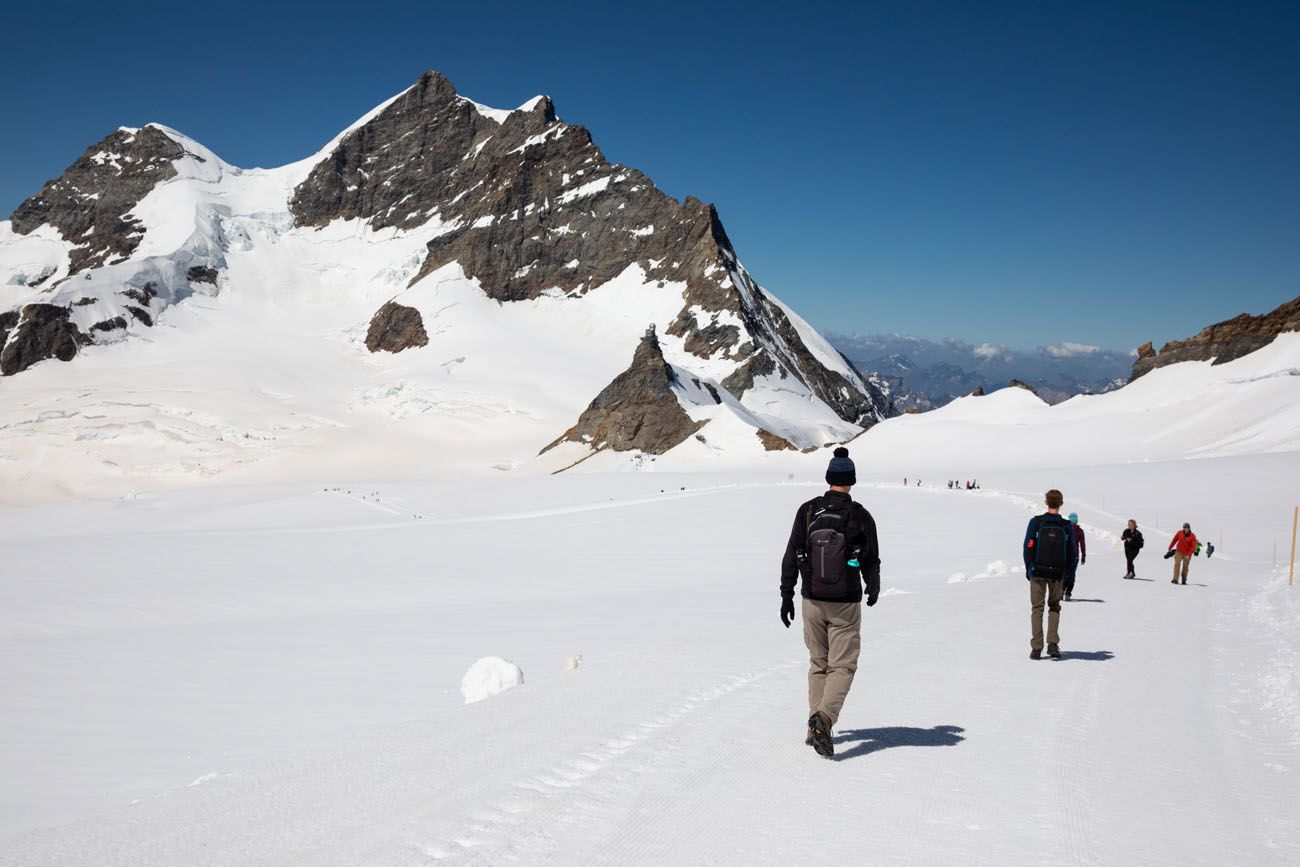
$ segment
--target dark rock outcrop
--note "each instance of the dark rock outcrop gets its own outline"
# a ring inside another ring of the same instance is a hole
[[[153,323],[153,319],[150,313],[144,309],[133,305],[126,305],[126,312],[146,327],[152,327]]]
[[[1020,388],[1033,394],[1037,395],[1037,390],[1032,386],[1018,379],[1012,379],[1008,382],[1008,387]]]
[[[127,322],[123,317],[118,316],[111,319],[98,322],[91,326],[91,332],[107,332],[127,328]]]
[[[208,266],[193,266],[188,269],[187,274],[187,279],[192,283],[200,282],[204,283],[215,284],[217,280],[218,273],[216,269]]]
[[[37,362],[51,358],[69,362],[77,353],[78,347],[92,341],[69,320],[70,310],[66,307],[41,303],[27,304],[16,314],[10,313],[0,317],[0,345],[4,346],[0,354],[0,375],[8,376],[25,370]]]
[[[766,353],[752,357],[722,381],[721,386],[738,399],[748,390],[753,387],[757,377],[774,374],[778,371],[771,355]]]
[[[50,224],[73,246],[70,252],[70,274],[130,256],[144,235],[141,224],[127,214],[160,182],[177,175],[172,162],[185,154],[181,145],[153,126],[134,131],[118,130],[91,147],[58,178],[47,182],[38,193],[22,203],[9,217],[15,233],[27,234],[44,224]]]
[[[18,323],[20,316],[19,311],[15,310],[0,313],[0,352],[2,352],[10,334]]]
[[[780,451],[784,450],[799,451],[795,445],[785,438],[761,428],[756,430],[757,436],[767,451]]]
[[[1214,365],[1234,360],[1269,345],[1279,333],[1300,330],[1300,296],[1281,305],[1267,314],[1260,316],[1245,314],[1208,326],[1191,338],[1168,342],[1156,353],[1149,342],[1139,347],[1130,382],[1155,368],[1184,361],[1203,361],[1213,359]]]
[[[122,291],[121,294],[146,308],[150,305],[152,299],[158,296],[158,293],[154,283],[145,283],[143,287],[132,287]]]
[[[417,309],[390,301],[378,310],[372,318],[366,335],[365,344],[371,353],[382,351],[397,353],[409,348],[427,346],[428,336],[423,324],[421,315]]]
[[[869,425],[888,413],[889,403],[868,384],[866,394],[838,373],[827,369],[810,353],[786,315],[743,271],[714,207],[689,196],[681,203],[663,193],[641,172],[607,162],[585,128],[560,122],[549,99],[541,98],[498,121],[485,116],[441,75],[429,72],[371,120],[349,133],[294,191],[290,206],[297,225],[322,226],[337,218],[365,218],[375,227],[416,228],[436,216],[445,228],[428,242],[425,258],[412,283],[454,260],[493,299],[504,302],[536,298],[545,292],[582,293],[610,280],[636,264],[650,280],[683,284],[686,303],[666,333],[682,338],[686,350],[702,358],[765,359],[723,386],[740,398],[761,370],[795,376],[846,420]]]
[[[983,386],[981,385],[975,388],[969,392],[967,396],[985,396],[986,393]]]
[[[695,433],[705,423],[692,421],[680,404],[672,388],[676,378],[671,366],[665,361],[658,341],[652,332],[648,332],[638,345],[630,366],[601,391],[581,415],[575,425],[543,449],[542,454],[564,442],[583,443],[598,451],[607,448],[617,451],[637,450],[649,454],[663,454]]]

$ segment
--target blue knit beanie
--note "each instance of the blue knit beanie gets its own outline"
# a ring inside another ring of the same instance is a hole
[[[832,486],[851,486],[856,484],[856,476],[855,467],[846,448],[838,446],[833,453],[834,457],[829,463],[826,474],[826,482]]]

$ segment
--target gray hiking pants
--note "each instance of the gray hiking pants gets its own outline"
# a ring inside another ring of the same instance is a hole
[[[802,604],[804,639],[810,655],[809,684],[809,715],[820,711],[835,726],[855,674],[860,651],[861,603],[838,603],[813,600],[804,598]]]

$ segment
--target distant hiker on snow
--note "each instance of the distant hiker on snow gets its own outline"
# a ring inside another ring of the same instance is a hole
[[[1174,565],[1172,583],[1179,584],[1180,572],[1181,567],[1181,584],[1186,585],[1190,561],[1196,550],[1199,543],[1196,536],[1192,533],[1189,523],[1184,523],[1181,531],[1174,536],[1168,550],[1173,553]]]
[[[1135,579],[1134,562],[1144,544],[1143,536],[1134,519],[1129,519],[1126,528],[1121,535],[1127,564],[1125,579]]]
[[[880,565],[876,526],[870,513],[848,495],[857,478],[846,448],[838,447],[825,473],[829,491],[799,506],[782,563],[781,580],[781,622],[788,628],[795,616],[794,595],[796,581],[801,584],[804,640],[810,654],[808,731],[805,742],[827,759],[835,754],[831,734],[854,677],[860,652],[861,604],[865,584],[867,607],[876,604],[880,590]]]
[[[1058,629],[1064,578],[1076,567],[1077,547],[1073,525],[1058,513],[1064,501],[1060,490],[1052,489],[1045,493],[1047,513],[1030,518],[1023,545],[1023,556],[1027,579],[1030,584],[1031,612],[1031,659],[1041,659],[1043,647],[1043,612],[1045,601],[1048,610],[1047,639],[1047,652],[1050,657],[1060,658]]]
[[[1077,513],[1070,513],[1068,519],[1071,524],[1076,548],[1076,562],[1065,578],[1063,587],[1065,600],[1071,600],[1075,583],[1078,566],[1086,563],[1086,543],[1084,532],[1078,522]]]

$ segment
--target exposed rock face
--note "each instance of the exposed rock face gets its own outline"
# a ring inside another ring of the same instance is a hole
[[[671,387],[676,381],[672,367],[665,361],[658,340],[649,332],[639,343],[630,366],[620,374],[592,401],[573,427],[543,449],[542,454],[563,442],[585,443],[596,450],[607,448],[617,451],[637,450],[651,454],[663,454],[696,432],[704,423],[692,421],[682,407]]]
[[[123,317],[118,316],[111,319],[98,322],[91,326],[91,332],[110,332],[115,330],[127,328],[127,322]]]
[[[9,336],[18,322],[20,317],[19,311],[14,311],[0,312],[0,352],[2,352],[7,342]]]
[[[50,358],[68,361],[77,355],[78,347],[91,341],[69,319],[69,309],[61,306],[37,303],[25,305],[17,315],[10,313],[0,317],[0,345],[4,346],[0,354],[0,375],[8,376],[25,370],[37,362]]]
[[[1037,395],[1036,389],[1028,384],[1018,379],[1013,379],[1008,382],[1008,387],[1016,387],[1028,391],[1033,394]]]
[[[365,343],[370,352],[386,351],[394,354],[413,347],[422,347],[428,344],[428,337],[419,311],[414,308],[398,304],[390,301],[380,308],[371,319],[366,338]]]
[[[130,256],[143,237],[140,223],[127,215],[158,183],[177,175],[172,162],[185,154],[179,144],[154,127],[145,127],[137,131],[118,130],[90,148],[57,179],[47,182],[39,192],[21,204],[10,217],[14,232],[26,234],[47,223],[58,230],[65,240],[75,245],[70,252],[70,274]]]
[[[1183,361],[1203,361],[1213,359],[1214,364],[1226,363],[1268,345],[1279,333],[1300,330],[1300,296],[1281,305],[1270,313],[1260,316],[1245,314],[1208,326],[1191,338],[1168,342],[1156,354],[1148,342],[1138,349],[1138,358],[1134,365],[1131,379],[1135,379],[1155,368]]]
[[[151,314],[143,308],[132,305],[127,305],[125,309],[127,313],[146,327],[152,327],[153,321]]]
[[[212,284],[216,283],[218,274],[216,269],[208,266],[193,266],[187,270],[187,279],[192,283],[200,282]]]
[[[985,396],[985,391],[982,385],[976,386],[976,388],[969,392],[967,396]]]
[[[785,450],[798,451],[797,447],[785,438],[760,428],[756,432],[759,439],[767,451],[780,451]]]
[[[349,133],[294,192],[290,207],[298,225],[322,226],[337,218],[367,218],[374,227],[415,228],[436,216],[443,226],[427,245],[427,256],[411,283],[455,260],[492,298],[503,302],[536,298],[545,292],[582,293],[610,280],[635,263],[652,280],[684,284],[686,304],[666,333],[682,338],[687,351],[703,358],[758,359],[745,375],[730,377],[724,386],[739,399],[757,375],[776,374],[798,378],[847,421],[868,425],[889,413],[889,403],[867,383],[864,391],[813,358],[784,312],[743,271],[714,208],[689,196],[682,204],[661,192],[641,172],[607,162],[584,127],[559,122],[550,99],[542,98],[498,122],[461,97],[444,77],[431,71],[373,119]]]

